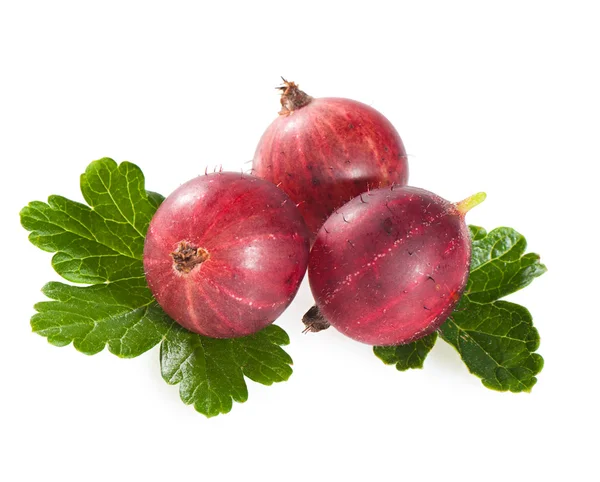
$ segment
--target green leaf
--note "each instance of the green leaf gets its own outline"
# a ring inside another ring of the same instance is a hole
[[[148,200],[152,205],[155,211],[161,205],[165,198],[160,194],[155,192],[149,191],[145,191],[147,192]]]
[[[266,385],[288,380],[292,373],[292,359],[281,347],[289,344],[290,340],[286,332],[278,326],[272,325],[261,331],[251,336],[240,338],[234,340],[234,352],[237,362],[242,368],[244,375],[254,381]]]
[[[467,302],[463,303],[461,309],[457,309],[441,328],[441,337],[457,349],[471,373],[481,378],[484,385],[494,390],[515,392],[530,391],[537,381],[536,376],[543,368],[543,358],[535,352],[539,345],[539,335],[533,324],[529,311],[520,305],[504,301],[496,301],[484,304]]]
[[[485,237],[487,234],[486,230],[484,228],[472,225],[470,225],[469,228],[471,239],[473,241],[479,240]]]
[[[539,335],[533,324],[531,315],[527,309],[519,305],[499,300],[504,296],[520,290],[546,271],[537,254],[525,254],[526,239],[513,229],[504,227],[495,229],[488,234],[482,227],[470,226],[472,245],[471,270],[465,291],[460,302],[452,314],[439,330],[440,337],[456,348],[470,372],[481,378],[484,385],[495,390],[517,392],[530,391],[537,381],[536,376],[543,367],[543,358],[535,352],[539,345]],[[399,370],[421,367],[425,357],[436,341],[423,339],[404,346],[374,348],[375,354],[387,364],[395,364]]]
[[[107,345],[110,352],[120,357],[136,357],[161,342],[161,371],[168,383],[180,383],[181,399],[209,417],[230,411],[233,401],[244,402],[248,397],[245,377],[266,385],[287,380],[292,373],[290,356],[280,347],[289,343],[288,335],[279,327],[271,326],[252,336],[231,340],[215,340],[192,333],[182,328],[167,315],[155,301],[145,281],[143,266],[144,239],[151,218],[164,199],[160,194],[145,190],[143,173],[136,165],[124,161],[119,165],[111,159],[105,158],[91,163],[81,177],[81,190],[87,205],[58,196],[50,196],[47,203],[34,201],[21,211],[21,224],[30,232],[29,239],[37,247],[53,253],[52,265],[65,280],[90,286],[75,286],[53,281],[44,286],[43,293],[51,300],[37,303],[31,322],[32,329],[56,346],[74,345],[77,350],[89,355],[101,352]]]
[[[81,190],[89,206],[69,200],[60,196],[50,196],[47,203],[37,201],[31,203],[21,211],[21,224],[31,232],[29,238],[32,243],[43,250],[56,253],[52,261],[53,267],[63,278],[76,283],[88,283],[92,284],[110,282],[131,278],[144,278],[142,259],[145,233],[158,204],[157,195],[152,194],[150,200],[144,188],[144,179],[141,170],[131,163],[123,162],[119,166],[111,159],[105,158],[91,163],[81,177]]]
[[[254,335],[241,338],[220,340],[207,338],[190,332],[175,326],[167,335],[161,346],[161,364],[162,376],[168,384],[180,384],[180,397],[185,404],[193,404],[197,411],[209,417],[230,412],[232,405],[232,401],[245,402],[248,396],[244,375],[253,380],[266,385],[287,380],[292,372],[291,368],[292,360],[280,347],[289,343],[288,335],[280,328],[273,325]]]
[[[77,350],[89,355],[102,351],[107,344],[109,351],[117,356],[129,358],[140,355],[160,342],[173,323],[154,300],[143,279],[135,278],[128,280],[83,287],[72,286],[57,282],[48,283],[42,290],[45,295],[55,301],[44,301],[34,305],[37,312],[31,319],[33,331],[47,338],[50,343],[59,346],[65,346],[72,342]]]
[[[31,203],[21,211],[21,224],[31,232],[29,240],[43,250],[56,253],[52,260],[53,267],[64,278],[71,282],[91,284],[87,287],[50,283],[43,288],[44,294],[53,300],[39,303],[34,307],[38,312],[31,319],[33,331],[45,337],[53,344],[63,346],[72,342],[77,350],[90,354],[99,353],[107,344],[111,352],[121,357],[135,357],[157,345],[174,322],[156,305],[146,284],[142,262],[144,239],[150,221],[163,196],[145,191],[143,174],[137,166],[126,161],[119,165],[111,159],[105,158],[91,163],[81,177],[81,190],[89,206],[58,196],[50,196],[47,203],[36,201]]]
[[[440,337],[456,348],[464,362],[472,373],[481,378],[486,387],[501,391],[528,392],[537,382],[536,376],[543,367],[543,358],[535,352],[539,345],[539,333],[533,325],[532,318],[528,310],[520,305],[498,300],[525,287],[547,270],[536,253],[525,254],[527,240],[512,228],[500,227],[486,234],[483,228],[473,228],[477,231],[472,244],[471,271],[465,292],[459,304],[450,317],[440,328]]]
[[[471,269],[465,295],[471,301],[482,302],[486,303],[499,299],[523,288],[546,271],[546,267],[540,263],[540,258],[536,253],[525,254],[526,244],[525,238],[513,229],[504,227],[495,229],[483,237],[480,230],[472,244],[472,254]]]
[[[437,338],[437,333],[434,332],[414,342],[405,345],[389,346],[380,346],[372,347],[375,355],[388,365],[396,365],[397,370],[401,371],[405,371],[409,369],[418,369],[422,368],[425,359],[429,352],[433,347]]]

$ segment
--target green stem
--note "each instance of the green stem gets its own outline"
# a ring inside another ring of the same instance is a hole
[[[456,202],[456,207],[459,212],[464,216],[469,211],[473,208],[478,205],[486,199],[486,193],[482,192],[479,192],[457,203]]]

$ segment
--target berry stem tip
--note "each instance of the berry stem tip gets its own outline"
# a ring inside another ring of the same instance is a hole
[[[456,202],[456,207],[459,212],[464,216],[469,211],[473,208],[481,203],[485,200],[487,196],[485,192],[479,192],[457,203]]]

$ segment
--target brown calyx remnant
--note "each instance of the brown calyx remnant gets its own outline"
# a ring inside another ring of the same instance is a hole
[[[315,305],[311,307],[303,317],[302,321],[306,327],[303,331],[303,333],[312,332],[318,332],[326,329],[330,327],[330,324],[325,318],[320,311],[318,307]]]
[[[175,251],[170,254],[173,259],[173,267],[178,271],[186,274],[205,261],[210,257],[209,253],[206,249],[197,247],[186,241],[181,241]]]
[[[280,102],[281,102],[282,108],[278,115],[290,115],[296,110],[310,103],[313,99],[313,98],[301,90],[297,84],[293,82],[289,82],[282,77],[283,83],[285,84],[277,88],[282,91]]]

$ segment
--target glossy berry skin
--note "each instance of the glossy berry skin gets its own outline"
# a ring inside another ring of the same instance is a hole
[[[347,203],[329,218],[320,230],[311,252],[309,267],[310,286],[319,309],[329,323],[342,333],[358,341],[372,345],[393,345],[409,343],[436,330],[450,315],[461,295],[468,278],[471,250],[470,235],[462,212],[453,204],[428,191],[411,187],[378,189],[364,194]]]
[[[399,134],[389,121],[378,111],[360,102],[341,98],[309,98],[309,102],[290,112],[284,109],[263,134],[257,147],[253,161],[253,174],[276,184],[297,204],[313,236],[331,213],[354,197],[370,189],[393,184],[405,185],[408,179],[408,168],[406,152]]]
[[[157,301],[169,316],[191,331],[214,338],[231,338],[252,334],[272,323],[285,309],[294,297],[307,268],[309,245],[309,233],[298,210],[285,193],[269,182],[239,173],[222,172],[200,176],[182,185],[164,201],[151,221],[145,242],[144,263],[147,282]]]

